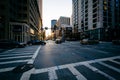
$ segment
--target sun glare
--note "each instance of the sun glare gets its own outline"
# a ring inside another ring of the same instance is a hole
[[[46,30],[46,37],[51,36],[51,30]]]

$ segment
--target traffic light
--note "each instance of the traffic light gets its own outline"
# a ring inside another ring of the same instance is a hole
[[[106,11],[108,9],[107,4],[107,0],[104,0],[103,4],[104,3],[103,9]]]
[[[45,27],[45,30],[48,30],[48,27]]]

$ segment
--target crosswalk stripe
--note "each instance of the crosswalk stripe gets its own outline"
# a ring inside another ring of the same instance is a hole
[[[17,63],[24,62],[28,62],[30,60],[28,59],[24,60],[19,60],[6,62],[0,62],[0,65],[8,64],[13,63]]]
[[[4,68],[0,69],[0,73],[3,72],[5,72],[13,70],[15,67],[10,67],[12,68]]]
[[[104,76],[110,80],[117,80],[107,74],[96,68],[88,64],[84,64],[84,66],[85,66],[93,71],[98,73]]]
[[[89,63],[94,63],[98,62],[103,61],[114,59],[120,58],[120,56],[115,56],[113,57],[105,58],[92,60],[86,62]]]
[[[58,70],[58,67],[56,66],[54,67],[47,68],[39,69],[35,69],[35,72],[32,74],[37,74],[47,72],[51,70]]]
[[[97,59],[86,61],[81,62],[73,63],[71,65],[77,66],[88,63],[91,64],[89,63],[94,63],[104,61],[114,59],[118,59],[116,58],[120,59],[120,56],[115,56],[113,57],[106,58],[98,59]],[[70,65],[70,64],[69,64],[69,65]]]
[[[87,80],[81,73],[72,66],[69,66],[68,68],[73,74],[74,75],[76,76],[77,80]]]
[[[20,56],[10,57],[0,58],[0,60],[11,59],[23,58],[32,57],[31,55],[29,56]]]
[[[114,60],[108,60],[112,62],[120,65],[120,62],[118,62]]]
[[[5,53],[1,53],[0,55],[4,55],[11,54],[21,54],[30,53],[34,53],[32,52],[23,52],[13,51],[15,52],[12,52],[8,53],[10,52]]]
[[[1,53],[7,53],[15,50],[16,48],[8,50],[4,52]]]
[[[33,55],[33,53],[24,53],[20,54],[13,54],[1,55],[0,56],[1,57],[13,56],[17,56],[26,55]]]
[[[33,64],[35,59],[36,58],[41,47],[40,45],[37,50],[35,52],[31,60],[28,61],[28,64]]]
[[[19,79],[22,80],[30,80],[30,77],[32,73],[33,73],[35,69],[34,68],[28,71],[23,73],[21,78]]]
[[[53,71],[52,69],[48,71],[49,79],[50,80],[57,80],[58,78],[56,73],[54,69]]]
[[[29,80],[29,79],[31,75],[35,70],[34,68],[26,72],[24,72],[20,79],[21,80]],[[32,59],[28,60],[27,64],[33,64],[35,59],[36,58],[41,47],[40,45],[38,48],[39,49],[37,49],[32,57]]]
[[[120,69],[118,69],[114,67],[109,65],[102,62],[97,62],[100,64],[109,68],[114,70],[115,71],[120,73]]]

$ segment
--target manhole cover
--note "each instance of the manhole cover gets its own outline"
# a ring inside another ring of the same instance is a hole
[[[23,64],[25,65],[20,65],[13,69],[12,72],[15,73],[22,73],[27,71],[33,68],[35,66],[32,64]]]

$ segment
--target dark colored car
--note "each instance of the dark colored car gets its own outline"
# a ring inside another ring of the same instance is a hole
[[[77,41],[77,39],[73,38],[66,38],[66,41]]]
[[[120,40],[112,40],[112,43],[116,45],[120,45]]]
[[[32,41],[28,41],[27,44],[30,45],[45,45],[47,43],[45,41],[37,40],[30,40]]]
[[[25,47],[25,44],[23,43],[17,42],[19,41],[9,40],[0,40],[0,48],[19,48],[17,47],[21,48]]]

